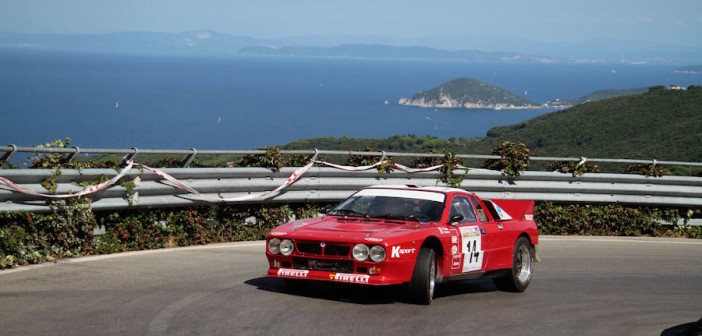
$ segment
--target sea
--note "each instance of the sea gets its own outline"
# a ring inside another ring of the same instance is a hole
[[[555,99],[573,99],[601,89],[618,89],[664,85],[702,85],[702,75],[675,73],[676,65],[626,64],[586,64],[446,61],[244,56],[212,57],[137,55],[46,51],[31,49],[0,49],[0,145],[31,146],[70,136],[73,145],[83,148],[234,149],[253,149],[313,137],[384,137],[407,134],[470,138],[484,136],[491,127],[514,124],[554,111],[550,109],[528,110],[489,110],[433,109],[397,105],[399,99],[459,77],[468,77],[501,87],[537,103]]]

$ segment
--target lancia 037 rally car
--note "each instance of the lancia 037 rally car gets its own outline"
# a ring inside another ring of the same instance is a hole
[[[294,220],[273,229],[267,237],[266,255],[269,263],[268,277],[284,278],[287,285],[297,285],[312,280],[371,285],[404,285],[411,300],[421,304],[429,304],[433,300],[435,284],[449,280],[491,277],[498,289],[519,292],[524,291],[531,281],[538,240],[537,227],[533,219],[534,201],[519,200],[482,199],[474,194],[456,188],[400,186],[373,186],[358,191],[331,210],[323,217]]]

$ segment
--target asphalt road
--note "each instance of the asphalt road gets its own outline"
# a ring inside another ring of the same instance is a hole
[[[404,303],[395,290],[326,284],[315,285],[303,292],[291,292],[283,288],[281,281],[262,277],[266,269],[263,242],[236,243],[82,258],[54,264],[35,266],[0,272],[0,335],[415,335],[682,335],[681,331],[698,328],[695,324],[702,316],[702,240],[565,237],[542,237],[540,248],[541,262],[537,264],[532,284],[523,294],[498,292],[489,280],[464,281],[438,285],[436,300],[429,307]]]

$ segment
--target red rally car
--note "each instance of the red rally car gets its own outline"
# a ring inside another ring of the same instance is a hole
[[[498,289],[519,292],[525,291],[531,280],[538,241],[537,227],[533,219],[534,202],[523,200],[482,199],[474,194],[456,188],[403,186],[374,186],[360,190],[327,212],[326,216],[292,221],[275,228],[266,238],[267,244],[266,254],[269,264],[267,276],[285,279],[287,285],[295,285],[311,280],[373,285],[406,285],[410,299],[420,304],[429,304],[433,300],[435,284],[449,280],[491,277]]]

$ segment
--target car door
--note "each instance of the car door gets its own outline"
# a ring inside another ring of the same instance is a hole
[[[459,268],[456,273],[465,273],[478,271],[482,271],[484,267],[485,253],[484,248],[487,242],[484,239],[485,223],[480,222],[468,196],[454,196],[451,202],[451,206],[449,214],[449,218],[455,218],[459,214],[461,219],[451,224],[457,228],[459,234],[461,263]]]
[[[478,219],[481,223],[481,232],[483,236],[483,248],[485,256],[484,271],[489,271],[495,269],[504,267],[504,262],[495,258],[495,250],[510,244],[508,241],[508,234],[503,222],[496,221],[489,210],[483,202],[475,196],[471,196],[470,200],[474,207],[475,207]]]

